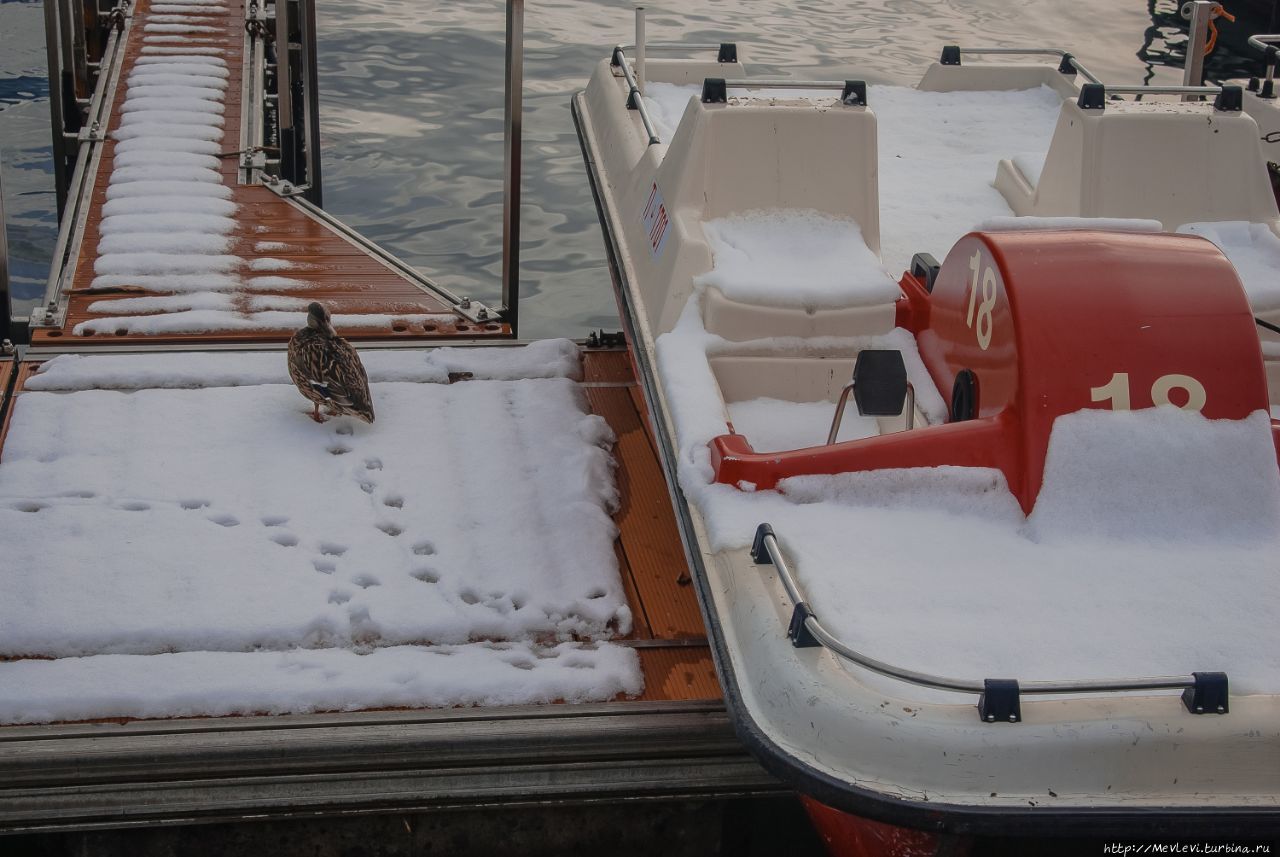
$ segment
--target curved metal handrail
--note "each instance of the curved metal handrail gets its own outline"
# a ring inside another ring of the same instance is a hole
[[[983,679],[979,680],[940,676],[896,666],[862,653],[841,640],[821,623],[800,588],[783,555],[772,527],[765,522],[758,526],[751,554],[756,563],[773,565],[793,607],[793,615],[788,634],[797,647],[821,645],[849,661],[877,673],[925,687],[987,695],[1002,686],[1016,697],[1018,693],[1039,694],[1069,694],[1158,690],[1184,690],[1183,699],[1193,713],[1227,713],[1225,673],[1196,672],[1188,676],[1165,676],[1132,678],[1035,681]],[[1018,720],[1021,714],[997,717],[984,711],[983,719],[991,722],[997,719]]]
[[[621,69],[625,80],[628,86],[628,106],[633,107],[638,111],[645,130],[649,137],[648,145],[655,145],[661,142],[643,99],[640,89],[635,76],[626,58],[623,46],[619,45],[614,48],[612,56],[612,64]]]

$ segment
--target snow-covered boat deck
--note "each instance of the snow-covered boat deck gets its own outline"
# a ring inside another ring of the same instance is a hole
[[[301,324],[311,299],[327,303],[340,333],[365,339],[415,340],[496,338],[511,335],[501,318],[456,312],[457,298],[376,250],[361,238],[289,194],[246,182],[261,132],[248,115],[262,108],[248,88],[262,84],[247,53],[245,6],[212,0],[139,1],[126,21],[121,58],[103,93],[108,106],[101,140],[85,153],[92,179],[67,206],[68,249],[48,318],[40,310],[33,320],[33,346],[103,346],[147,343],[237,342],[286,339]]]

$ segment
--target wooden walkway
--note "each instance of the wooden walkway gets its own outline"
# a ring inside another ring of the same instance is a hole
[[[614,518],[620,532],[616,547],[635,622],[635,637],[645,676],[644,700],[718,699],[721,695],[705,633],[705,629],[688,569],[642,396],[626,351],[586,352],[585,387],[593,412],[605,418],[618,438],[614,448],[621,505]]]
[[[626,350],[588,350],[584,352],[584,390],[593,413],[605,418],[617,438],[614,450],[620,505],[613,519],[620,533],[614,546],[633,619],[633,632],[621,642],[635,647],[644,673],[645,690],[635,701],[674,701],[719,700],[721,695],[694,587],[690,583],[688,568],[643,401]],[[25,381],[37,372],[40,362],[28,360],[15,367],[12,362],[0,362],[0,404],[8,402],[0,428],[0,461],[12,412],[20,405]],[[630,701],[619,696],[618,704]]]
[[[243,5],[199,7],[200,26],[218,30],[214,33],[172,34],[164,31],[147,33],[153,0],[137,0],[127,38],[119,82],[113,95],[109,132],[120,131],[129,78],[146,48],[167,49],[184,46],[200,51],[217,50],[228,71],[220,169],[221,181],[238,207],[226,254],[240,257],[244,264],[229,273],[240,277],[247,287],[232,290],[236,323],[247,324],[253,315],[250,302],[276,299],[277,306],[299,298],[323,302],[335,316],[389,316],[382,324],[350,326],[334,319],[341,334],[364,340],[488,339],[510,336],[509,326],[494,321],[476,323],[454,313],[449,303],[419,286],[289,200],[260,185],[241,185],[239,175],[245,21]],[[33,329],[33,346],[81,346],[268,341],[286,340],[296,325],[264,329],[213,329],[141,333],[137,322],[113,321],[136,315],[136,310],[122,311],[112,304],[118,299],[145,296],[174,296],[179,293],[154,290],[158,286],[123,283],[95,289],[93,285],[107,191],[115,165],[116,139],[110,138],[102,146],[78,253],[68,262],[69,304],[61,327]],[[292,280],[284,289],[264,285],[264,277]],[[166,13],[158,26],[169,27],[174,16]],[[301,320],[305,306],[294,310]]]

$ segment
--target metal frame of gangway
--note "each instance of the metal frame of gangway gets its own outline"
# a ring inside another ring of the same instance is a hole
[[[250,0],[246,6],[245,51],[252,74],[246,76],[239,150],[242,183],[263,184],[423,289],[447,302],[460,316],[474,322],[500,321],[509,325],[513,339],[519,336],[519,225],[521,181],[523,29],[524,0],[506,1],[506,59],[504,129],[503,267],[500,305],[494,308],[445,288],[367,239],[323,210],[322,201],[315,0]],[[67,263],[79,253],[78,241],[88,215],[88,201],[109,122],[111,103],[119,78],[126,32],[131,25],[133,0],[44,0],[53,156],[59,232],[43,303],[29,321],[36,326],[54,326],[65,310]]]

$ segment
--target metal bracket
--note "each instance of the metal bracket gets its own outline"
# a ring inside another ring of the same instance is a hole
[[[867,106],[867,83],[863,80],[846,80],[841,96],[841,101],[844,105],[851,106]]]
[[[788,637],[796,648],[818,647],[822,645],[813,635],[806,625],[806,620],[814,615],[808,604],[802,601],[795,605],[787,632]]]
[[[1086,83],[1081,89],[1078,99],[1078,106],[1082,109],[1096,109],[1100,110],[1105,109],[1105,105],[1106,95],[1105,88],[1102,84],[1092,83]]]
[[[266,175],[264,185],[269,190],[282,198],[288,199],[293,197],[304,196],[310,188],[310,184],[296,185],[291,182],[272,175]]]
[[[942,65],[953,65],[957,66],[961,65],[961,51],[958,45],[943,46],[939,62]]]
[[[940,265],[934,256],[928,253],[915,253],[912,258],[910,269],[911,275],[922,281],[927,292],[931,293],[940,271]]]
[[[705,78],[702,90],[701,99],[702,103],[727,103],[727,89],[726,80],[722,78]]]
[[[97,143],[104,142],[108,139],[107,135],[101,128],[98,122],[94,121],[88,127],[82,128],[76,133],[75,138],[79,143],[90,142]]]
[[[1215,111],[1232,112],[1240,112],[1243,108],[1243,90],[1237,85],[1224,85],[1214,99],[1213,106]]]
[[[621,331],[613,332],[607,332],[602,329],[598,331],[592,331],[586,339],[585,343],[588,348],[621,348],[626,346],[625,334]]]
[[[1072,61],[1075,58],[1069,53],[1064,53],[1062,57],[1058,68],[1058,72],[1063,75],[1074,76],[1077,74],[1077,70]]]
[[[750,554],[752,558],[757,565],[767,565],[772,564],[772,560],[765,546],[764,539],[768,536],[774,536],[774,532],[770,524],[766,523],[761,523],[758,527],[754,539]]]
[[[986,723],[1005,722],[1015,723],[1021,720],[1019,683],[1014,679],[984,679],[984,689],[979,698],[978,707],[980,718]]]
[[[1227,674],[1222,672],[1192,672],[1196,684],[1183,690],[1182,699],[1188,710],[1194,714],[1225,714],[1229,712],[1228,684]]]
[[[738,63],[738,58],[737,47],[736,43],[729,42],[719,44],[717,60],[718,63]]]
[[[479,301],[473,299],[468,296],[463,296],[457,304],[451,308],[454,312],[475,323],[481,324],[501,322],[502,317],[500,312]]]

